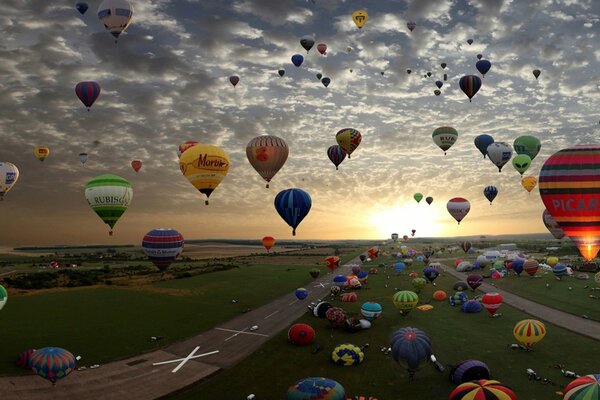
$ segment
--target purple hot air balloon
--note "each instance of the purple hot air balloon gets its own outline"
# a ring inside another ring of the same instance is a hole
[[[473,96],[478,92],[481,87],[482,83],[481,79],[477,76],[473,75],[467,75],[462,77],[459,81],[459,85],[461,89],[468,97],[470,102]]]
[[[450,374],[450,380],[458,385],[463,383],[481,379],[490,379],[490,371],[487,365],[481,361],[475,360],[466,360],[457,364],[451,369]]]
[[[402,361],[404,365],[408,368],[410,378],[412,379],[421,361],[429,358],[432,354],[431,345],[431,341],[426,333],[417,328],[408,327],[404,327],[395,332],[392,337],[391,342],[392,356],[395,361],[399,363]]]
[[[336,170],[338,170],[338,166],[340,165],[345,158],[347,154],[343,148],[341,146],[337,145],[333,145],[328,148],[327,153],[328,156],[332,163],[336,166]]]
[[[462,304],[461,309],[462,312],[469,313],[477,313],[481,311],[482,310],[482,306],[479,302],[479,301],[472,299],[474,300],[468,300]]]
[[[472,274],[467,277],[467,283],[469,286],[473,291],[477,289],[483,282],[483,278],[481,275],[477,274]]]
[[[101,90],[100,86],[97,82],[93,81],[85,81],[77,83],[75,90],[77,96],[83,104],[87,107],[88,111],[90,111],[90,108],[98,97]]]
[[[443,86],[443,82],[438,80],[438,81],[435,82],[435,84],[438,88],[439,89]]]

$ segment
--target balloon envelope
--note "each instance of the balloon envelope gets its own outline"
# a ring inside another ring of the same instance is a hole
[[[110,174],[96,176],[85,185],[85,196],[88,204],[92,209],[111,229],[111,234],[114,226],[131,203],[133,195],[133,191],[129,182],[122,177]]]
[[[101,91],[100,85],[96,82],[92,81],[83,81],[85,82],[80,82],[76,85],[75,90],[77,96],[84,105],[89,109],[93,104],[98,97]]]
[[[446,152],[456,141],[458,137],[458,132],[454,128],[447,126],[444,126],[437,128],[433,131],[432,136],[434,143],[444,151],[444,155]]]
[[[246,152],[248,160],[253,167],[267,183],[266,185],[267,189],[271,180],[284,165],[288,157],[289,151],[288,146],[284,140],[276,136],[268,135],[264,135],[253,138],[247,145]]]
[[[533,176],[526,176],[521,179],[521,185],[529,192],[530,192],[534,189],[537,184],[537,178]]]
[[[477,70],[482,74],[483,77],[489,71],[491,67],[491,63],[487,60],[479,60],[478,62],[477,60],[476,66]]]
[[[543,339],[546,333],[546,329],[544,324],[537,320],[530,319],[526,319],[521,321],[516,324],[513,330],[513,334],[516,339],[522,344],[529,349],[535,344]]]
[[[470,103],[473,96],[478,92],[481,87],[482,83],[481,79],[477,76],[473,75],[467,75],[462,77],[459,81],[459,85],[461,89],[469,99]]]
[[[458,224],[463,220],[470,210],[470,204],[468,200],[458,197],[456,197],[449,200],[447,204],[447,209],[450,214],[457,220]]]
[[[487,154],[491,162],[495,164],[498,168],[500,173],[503,166],[511,159],[512,155],[512,149],[507,143],[501,142],[495,142],[488,146],[487,150]]]
[[[491,205],[493,201],[494,200],[498,193],[498,191],[496,187],[494,186],[488,186],[484,188],[483,193],[486,198],[489,200]]]
[[[292,227],[293,236],[295,236],[297,227],[307,215],[312,205],[312,201],[310,195],[301,189],[291,188],[278,193],[274,200],[274,204],[277,211],[287,224]]]
[[[13,164],[9,162],[0,162],[0,200],[4,200],[4,195],[12,188],[17,181],[19,177],[19,169]]]
[[[56,381],[65,377],[75,369],[76,361],[74,355],[67,350],[57,347],[46,347],[36,350],[32,355],[30,361],[30,365],[33,371],[38,375],[50,381],[54,385]]]
[[[487,380],[483,379],[481,380],[463,383],[456,387],[449,395],[448,400],[486,399],[505,400],[516,400],[517,398],[516,394],[508,387],[495,380]]]
[[[535,159],[535,158],[541,149],[541,142],[537,137],[531,136],[518,136],[513,143],[514,150],[517,154],[521,155],[521,154],[529,156],[531,160]]]
[[[502,304],[503,298],[501,294],[494,292],[488,292],[483,295],[481,301],[484,307],[492,315],[494,315]]]
[[[344,389],[338,382],[324,377],[310,377],[299,380],[299,381],[289,387],[286,396],[286,400],[314,400],[318,399],[327,400],[343,400],[346,398]]]
[[[352,153],[360,144],[362,139],[362,135],[358,130],[351,128],[344,128],[337,132],[336,136],[336,140],[338,144],[342,147],[347,154],[349,159]]]
[[[494,143],[494,140],[492,136],[486,134],[482,134],[477,136],[474,140],[475,145],[482,154],[483,154],[484,158],[486,158],[487,152],[488,147],[493,143]]]
[[[543,223],[555,239],[562,239],[565,235],[565,233],[558,223],[554,219],[547,209],[544,209],[542,216]]]
[[[305,35],[300,39],[300,43],[301,45],[307,52],[308,53],[310,49],[314,46],[315,40],[311,35]]]
[[[143,237],[142,244],[142,248],[144,252],[155,266],[162,272],[166,270],[171,264],[175,262],[177,257],[182,253],[184,245],[184,237],[177,231],[170,228],[158,228],[150,231]]]
[[[273,237],[270,236],[266,236],[262,238],[262,243],[268,253],[269,251],[274,245],[276,241]]]
[[[117,39],[121,33],[125,31],[132,21],[134,11],[132,5],[126,0],[103,0],[98,9],[98,17],[106,29]]]
[[[235,87],[239,82],[240,79],[239,76],[230,76],[229,79],[230,83]]]
[[[76,7],[77,11],[78,11],[83,15],[87,11],[89,7],[87,3],[83,2],[78,2],[77,4],[76,2]]]
[[[142,161],[140,160],[133,160],[131,163],[132,168],[133,168],[136,173],[141,169],[142,165]]]
[[[185,151],[181,156],[179,162],[181,172],[196,189],[207,197],[206,203],[208,206],[208,199],[212,193],[226,175],[227,175],[230,165],[229,155],[221,148],[216,146],[198,143]]]
[[[397,362],[403,362],[413,374],[416,371],[421,361],[429,358],[432,354],[431,347],[431,341],[426,333],[417,328],[408,327],[404,327],[395,332],[392,337],[391,341],[392,357]]]
[[[300,67],[304,60],[304,58],[302,55],[296,54],[291,57],[292,62],[296,67]]]
[[[353,12],[352,17],[353,20],[356,25],[359,29],[363,29],[362,28],[367,21],[368,19],[368,13],[364,10],[357,10]]]

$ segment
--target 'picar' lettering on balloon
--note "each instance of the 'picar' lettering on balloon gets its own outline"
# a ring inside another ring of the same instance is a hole
[[[574,199],[563,200],[561,199],[552,199],[552,207],[556,210],[571,212],[578,211],[596,211],[598,208],[598,198],[592,198],[587,201],[584,199],[580,199],[577,201]]]

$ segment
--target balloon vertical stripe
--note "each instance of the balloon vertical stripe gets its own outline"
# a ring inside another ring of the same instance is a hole
[[[283,190],[275,196],[274,204],[276,209],[279,214],[293,229],[293,235],[295,236],[297,227],[306,216],[310,210],[312,203],[310,195],[306,192],[300,189],[293,188],[291,189]]]

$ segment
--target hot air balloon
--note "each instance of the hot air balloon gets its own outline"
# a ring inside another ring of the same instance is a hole
[[[327,45],[323,43],[321,43],[317,45],[317,49],[321,55],[326,55],[327,47]]]
[[[494,186],[488,186],[484,188],[483,193],[486,198],[490,201],[490,205],[492,205],[493,200],[494,200],[498,193],[498,191],[496,187]]]
[[[412,70],[410,69],[408,69],[406,70],[407,74],[411,74]]]
[[[321,81],[324,86],[327,87],[328,87],[331,81],[332,80],[328,77],[323,77]]]
[[[475,360],[467,360],[461,362],[457,364],[451,369],[450,374],[450,380],[456,384],[460,384],[481,379],[490,379],[490,371],[487,365],[481,361]]]
[[[472,243],[469,241],[464,241],[460,243],[461,250],[462,248],[465,253],[468,253],[472,246]]]
[[[412,379],[419,366],[420,362],[429,358],[432,354],[431,341],[426,333],[417,328],[408,327],[404,327],[395,332],[392,337],[391,342],[392,356],[395,361],[399,363],[402,361],[408,368],[410,380]]]
[[[48,147],[40,146],[41,147],[36,147],[33,152],[36,158],[37,158],[42,162],[48,157],[50,153],[50,149]]]
[[[85,185],[85,196],[88,204],[92,209],[110,228],[109,235],[112,235],[112,230],[119,219],[131,203],[133,195],[133,191],[129,182],[120,176],[107,174],[96,176]]]
[[[463,220],[470,210],[470,204],[468,200],[458,197],[456,197],[449,200],[447,204],[447,209],[450,214],[457,220],[458,224]]]
[[[300,39],[300,43],[303,48],[307,51],[307,55],[308,54],[310,49],[314,46],[315,40],[311,35],[305,35]]]
[[[541,144],[540,140],[536,137],[532,136],[520,136],[513,141],[513,146],[516,153],[520,155],[525,155],[529,156],[532,161],[535,158],[541,149]]]
[[[532,259],[524,262],[523,267],[523,268],[529,275],[533,277],[536,273],[538,271],[539,265],[538,261]]]
[[[88,158],[88,154],[86,153],[79,153],[79,159],[82,164],[86,164],[84,163],[86,162]]]
[[[175,262],[178,256],[182,253],[184,245],[184,239],[178,231],[170,228],[158,228],[150,231],[143,237],[142,244],[142,249],[151,262],[163,273],[171,264]]]
[[[542,219],[545,226],[555,239],[561,240],[565,235],[565,233],[561,227],[554,219],[550,214],[547,209],[544,209],[542,216]]]
[[[491,162],[495,164],[498,168],[500,173],[503,166],[511,159],[512,155],[512,150],[510,146],[506,143],[502,142],[495,142],[488,146],[487,151],[488,156]]]
[[[433,282],[439,275],[439,271],[431,266],[426,266],[428,267],[423,268],[422,272],[424,277],[430,282],[433,283]]]
[[[560,280],[563,276],[567,275],[567,268],[565,264],[561,263],[557,263],[552,269],[554,276]]]
[[[265,188],[269,188],[269,183],[276,173],[280,170],[287,160],[289,152],[288,146],[284,140],[276,136],[266,135],[256,137],[249,142],[246,148],[246,154],[250,163],[267,183]]]
[[[525,261],[525,259],[523,258],[517,257],[512,261],[510,265],[515,273],[520,276],[521,272],[522,273]]]
[[[521,321],[516,324],[513,330],[513,336],[530,351],[533,345],[542,340],[546,334],[546,330],[545,325],[541,322],[537,320],[530,319],[526,319]]]
[[[481,301],[484,307],[492,316],[495,315],[499,308],[502,304],[503,298],[501,294],[494,292],[488,292],[483,295]]]
[[[585,261],[590,261],[595,258],[600,248],[600,230],[598,226],[600,219],[600,208],[598,204],[598,193],[600,193],[600,146],[594,145],[582,145],[561,150],[546,160],[540,172],[539,181],[540,194],[546,208],[565,233],[577,246]]]
[[[442,85],[443,87],[443,82],[438,80],[438,81],[435,82],[435,85],[439,88],[437,89],[441,89]]]
[[[333,271],[339,267],[340,259],[338,256],[330,256],[325,259],[325,264],[329,270],[333,272]]]
[[[377,259],[377,258],[379,254],[379,249],[375,247],[374,247],[367,249],[367,254],[370,259],[373,260]]]
[[[432,201],[433,203],[433,198],[429,196],[427,197],[426,198],[426,202],[429,204],[427,205],[431,205]]]
[[[521,185],[529,192],[530,192],[534,189],[537,184],[537,180],[538,179],[533,176],[526,176],[521,179]]]
[[[191,140],[190,140],[188,141],[187,141],[178,145],[177,152],[178,159],[180,159],[182,154],[188,149],[198,144],[199,142]]]
[[[220,184],[222,180],[227,174],[230,166],[230,162],[228,154],[221,148],[216,146],[199,143],[186,150],[181,156],[179,162],[180,169],[182,173],[188,180],[200,193],[205,194],[207,198],[204,204],[209,205],[208,199],[216,187]]]
[[[296,54],[291,57],[292,64],[293,63],[296,67],[300,67],[304,60],[304,58],[302,55]]]
[[[295,295],[298,300],[302,300],[309,296],[308,295],[308,290],[307,290],[304,288],[297,288],[294,293]]]
[[[327,310],[325,314],[326,319],[330,322],[330,324],[333,328],[341,326],[344,324],[346,316],[344,310],[338,307],[332,307],[328,309]]]
[[[441,95],[441,91],[437,89],[435,89],[434,92],[435,95],[437,96]]]
[[[291,326],[288,332],[288,340],[292,343],[298,345],[307,345],[313,342],[315,336],[315,332],[313,328],[307,324],[299,323]]]
[[[491,63],[487,60],[480,60],[476,63],[476,67],[477,69],[482,75],[484,77],[486,73],[490,70],[491,66]]]
[[[433,131],[432,136],[434,143],[444,151],[444,155],[446,152],[456,141],[458,137],[458,132],[454,128],[447,126],[443,126],[438,128]]]
[[[310,195],[301,189],[291,188],[278,193],[274,200],[274,204],[277,211],[287,224],[292,227],[293,236],[295,236],[297,227],[306,216],[310,210],[312,203]]]
[[[282,77],[284,76],[285,72],[285,70],[283,69],[279,69],[278,72],[279,76]]]
[[[431,77],[432,75],[432,74],[429,70],[426,74],[427,77]]]
[[[467,42],[470,46],[473,42],[473,39],[469,38],[468,40],[467,38]]]
[[[447,67],[447,64],[444,62],[440,64],[441,68],[444,69]]]
[[[415,193],[413,196],[414,200],[418,202],[416,203],[419,203],[423,197],[424,196],[420,193]]]
[[[323,76],[322,75],[321,73],[317,73],[316,76],[317,79],[320,80],[321,80]]]
[[[352,18],[354,22],[359,29],[363,29],[362,28],[367,21],[368,19],[368,13],[364,10],[357,10],[352,14]]]
[[[6,289],[1,285],[0,286],[0,310],[2,310],[5,305],[6,305],[8,297],[8,293]]]
[[[469,99],[470,103],[473,96],[478,92],[481,87],[482,83],[481,79],[477,76],[473,75],[467,75],[462,77],[459,81],[459,85],[461,89]]]
[[[551,257],[547,257],[546,262],[550,267],[554,267],[559,261],[558,257],[552,256]]]
[[[313,308],[313,314],[315,317],[322,318],[326,318],[326,312],[333,306],[329,303],[324,301],[321,301],[316,304]]]
[[[468,285],[473,291],[477,289],[483,282],[483,278],[481,275],[477,274],[472,274],[467,276],[467,283]]]
[[[492,136],[486,134],[482,134],[477,136],[474,140],[475,145],[482,154],[483,154],[484,158],[486,158],[487,152],[488,147],[495,142]]]
[[[35,373],[43,378],[49,380],[54,386],[58,380],[63,378],[73,371],[76,365],[76,360],[73,354],[66,350],[58,347],[45,347],[35,351],[31,356],[30,365],[32,369]]]
[[[274,238],[270,236],[266,236],[262,238],[262,243],[268,253],[273,246],[274,246],[275,242],[276,242]]]
[[[239,82],[240,79],[239,76],[232,75],[234,76],[230,76],[229,79],[230,83],[233,85],[234,89],[235,87]]]
[[[337,365],[346,366],[350,366],[357,365],[362,362],[364,358],[364,354],[362,350],[357,346],[349,343],[344,343],[336,346],[331,354],[332,361]]]
[[[343,400],[346,398],[344,388],[337,382],[328,378],[318,377],[309,377],[298,381],[289,387],[286,396],[286,400],[314,400],[318,399],[329,400]]]
[[[521,177],[525,171],[531,166],[531,159],[528,155],[524,154],[520,154],[512,158],[512,163],[513,167],[521,174]]]
[[[354,152],[361,142],[362,138],[361,134],[358,130],[351,128],[344,128],[337,132],[336,136],[336,140],[339,145],[345,150],[349,158],[351,158],[351,154]]]
[[[310,276],[314,279],[317,279],[320,274],[320,270],[318,268],[314,268],[309,271]]]
[[[533,72],[533,74],[536,79],[537,81],[537,79],[541,73],[542,72],[538,69],[535,69],[531,72]]]
[[[413,236],[414,237],[416,233],[416,231],[417,230],[413,229],[411,231],[411,236]]]
[[[382,306],[378,303],[371,301],[362,304],[360,312],[363,317],[369,321],[372,321],[380,317],[382,313]]]
[[[98,17],[105,27],[115,38],[115,44],[120,34],[125,31],[130,24],[131,24],[134,10],[128,0],[103,0],[98,9]]]
[[[398,233],[392,233],[391,236],[392,240],[395,242],[397,241],[399,236]]]
[[[516,394],[508,387],[500,383],[499,381],[482,379],[481,380],[463,383],[456,387],[449,395],[448,400],[486,399],[505,400],[516,400],[517,398]]]
[[[571,381],[563,390],[564,396],[562,400],[596,400],[600,399],[600,374],[591,374],[589,375],[579,377]]]
[[[425,279],[420,277],[419,277],[412,279],[411,283],[416,293],[418,294],[422,291],[421,290],[425,288],[426,284],[427,283]]]
[[[75,90],[77,96],[83,104],[87,107],[88,111],[90,111],[90,108],[98,97],[101,91],[100,85],[96,82],[92,81],[85,81],[77,83]]]
[[[401,316],[406,316],[417,304],[419,300],[418,295],[414,292],[406,290],[402,290],[404,291],[399,291],[395,294],[393,298],[393,302],[395,306],[400,312]]]
[[[483,58],[483,55],[481,54],[477,54],[476,57],[479,61],[480,60]]]
[[[83,16],[88,9],[89,8],[87,3],[83,2],[77,2],[75,6],[78,12],[79,11]]]
[[[398,262],[394,264],[394,267],[395,271],[399,273],[404,271],[406,265],[402,262]]]
[[[407,24],[407,28],[412,32],[415,28],[416,27],[416,23],[413,21],[409,21]]]
[[[141,168],[142,166],[142,161],[140,160],[134,160],[131,162],[131,166],[137,174]]]
[[[474,300],[468,300],[462,303],[461,307],[461,311],[465,313],[477,313],[481,311],[482,307],[479,301],[472,299]]]

